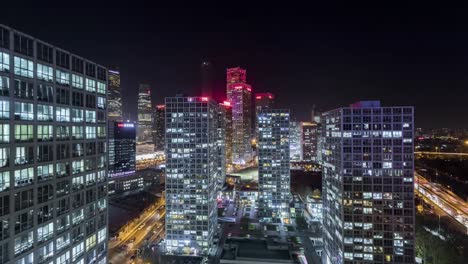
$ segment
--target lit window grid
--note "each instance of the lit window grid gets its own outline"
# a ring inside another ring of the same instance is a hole
[[[291,197],[290,190],[290,122],[289,111],[285,110],[266,109],[262,109],[257,117],[258,131],[259,186],[260,200],[264,208],[270,210],[274,216],[283,215],[289,211],[289,205]]]
[[[45,257],[49,261],[71,259],[71,252],[79,240],[73,237],[73,231],[80,225],[84,233],[84,237],[92,236],[93,229],[86,229],[84,225],[94,222],[96,233],[100,230],[107,234],[106,204],[107,204],[105,163],[101,166],[94,162],[88,164],[97,164],[96,168],[89,167],[88,171],[82,174],[98,174],[100,180],[86,186],[82,189],[76,190],[71,186],[72,179],[81,175],[66,175],[58,174],[58,165],[67,162],[71,165],[72,161],[80,158],[72,158],[70,154],[66,158],[59,161],[56,154],[45,163],[35,158],[32,163],[23,165],[14,165],[15,150],[19,148],[32,147],[34,157],[39,154],[50,155],[39,151],[40,146],[51,146],[52,152],[57,151],[58,145],[68,145],[70,150],[72,145],[76,142],[87,142],[106,143],[106,134],[102,135],[96,140],[76,141],[69,138],[65,140],[51,138],[47,143],[39,143],[38,127],[46,125],[54,126],[56,118],[55,111],[51,111],[54,119],[41,121],[37,116],[37,105],[36,90],[39,84],[46,82],[50,85],[72,90],[69,85],[70,79],[64,81],[64,77],[70,78],[70,74],[64,69],[9,50],[0,48],[0,54],[2,58],[9,57],[9,71],[4,66],[0,72],[0,78],[9,80],[9,87],[2,86],[2,90],[9,90],[9,94],[1,93],[0,101],[9,103],[9,113],[4,113],[10,117],[0,120],[1,125],[9,125],[9,132],[1,137],[10,139],[8,144],[1,144],[0,148],[9,150],[10,161],[8,165],[0,168],[0,175],[9,174],[9,184],[2,178],[0,193],[3,208],[0,217],[0,221],[9,222],[9,230],[3,229],[0,239],[0,247],[6,249],[7,254],[2,254],[1,263],[8,259],[12,262],[26,260],[44,261]],[[106,254],[106,243],[103,239],[98,245],[89,248],[87,252],[83,252],[73,260],[79,261],[83,260],[87,263],[95,258],[101,263]],[[33,98],[17,98],[15,94],[14,80],[22,80],[34,85]],[[23,195],[27,193],[32,190],[34,195],[42,194],[38,196],[25,196],[31,198],[31,203],[18,207],[14,206],[9,208],[9,214],[6,213],[3,203],[8,198],[14,205],[15,195]],[[15,112],[14,103],[32,104],[32,120],[22,120],[13,118]],[[19,125],[27,125],[33,128],[32,142],[20,142],[15,137],[15,127]],[[53,79],[39,80],[38,64],[45,65],[53,70],[47,73],[61,73],[60,77],[55,84]],[[21,175],[16,172],[32,168],[32,178],[21,185],[15,185],[15,175]],[[28,212],[32,212],[33,224],[21,223],[25,230],[15,228],[16,217]],[[14,58],[18,58],[28,61],[28,73],[23,75],[21,71],[14,72],[13,68],[15,64]],[[73,202],[79,193],[83,198],[88,191],[94,198],[83,204],[77,204]],[[47,237],[47,243],[37,244],[38,239],[45,239],[36,232],[50,225]],[[86,215],[86,221],[72,223],[72,215],[83,210]],[[105,161],[105,153],[85,156],[85,161]],[[53,212],[50,217],[46,217],[40,213],[46,205]],[[59,209],[63,201],[67,201],[69,209],[65,211]],[[50,107],[72,107],[51,102]],[[54,245],[56,249],[53,253],[47,250]],[[65,122],[60,125],[71,127],[71,123]],[[24,236],[26,240],[13,240]],[[65,220],[65,225],[61,224],[61,220]],[[44,193],[46,186],[49,191]],[[14,34],[23,35],[16,31]],[[14,41],[10,41],[12,47]],[[68,237],[65,241],[62,237]]]
[[[171,253],[180,254],[186,246],[195,249],[197,254],[206,255],[211,247],[217,219],[216,210],[216,198],[219,191],[219,181],[224,175],[224,150],[221,138],[224,133],[218,129],[223,125],[219,123],[222,116],[219,107],[214,101],[198,98],[175,97],[166,99],[166,204],[166,249]]]
[[[397,262],[414,262],[414,232],[413,141],[413,107],[385,107],[375,109],[361,109],[345,108],[329,112],[324,115],[322,136],[325,140],[323,144],[323,177],[325,250],[331,260],[340,263],[364,260],[369,261],[381,261],[388,257]],[[352,221],[359,216],[362,221]],[[380,243],[384,240],[388,240],[384,246]]]

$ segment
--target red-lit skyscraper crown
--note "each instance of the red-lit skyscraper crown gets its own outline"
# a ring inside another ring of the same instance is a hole
[[[246,83],[246,70],[239,67],[234,67],[236,68],[231,68],[227,69],[227,83]]]

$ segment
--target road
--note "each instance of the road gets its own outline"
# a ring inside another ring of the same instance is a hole
[[[465,227],[468,234],[468,203],[443,186],[439,184],[430,182],[425,178],[416,172],[415,173],[415,190],[424,197],[426,202],[435,205],[441,209],[448,215]]]
[[[133,221],[130,225],[119,232],[119,239],[109,241],[109,259],[111,263],[126,263],[131,262],[130,258],[145,240],[153,237],[153,231],[159,234],[164,227],[161,224],[165,216],[165,208],[163,208],[164,202],[160,202],[151,209],[144,212],[142,214],[136,221]]]
[[[427,151],[423,151],[421,152],[414,152],[414,154],[418,154],[431,155],[439,155],[444,156],[442,155],[451,156],[468,156],[468,153],[457,153],[441,152],[433,152]]]

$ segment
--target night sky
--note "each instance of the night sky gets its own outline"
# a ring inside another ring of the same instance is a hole
[[[137,8],[125,6],[113,8],[110,4],[100,7],[80,7],[56,9],[41,7],[1,7],[0,22],[106,66],[118,66],[121,71],[123,100],[127,102],[124,109],[135,117],[138,83],[149,83],[152,87],[153,103],[162,103],[164,97],[182,93],[197,95],[201,85],[200,64],[205,58],[213,63],[216,95],[223,98],[225,91],[225,70],[229,67],[241,66],[247,69],[247,79],[255,92],[271,92],[276,95],[279,106],[291,109],[295,120],[309,120],[312,104],[323,110],[344,106],[358,100],[381,100],[384,105],[414,105],[416,110],[416,126],[425,128],[438,127],[468,128],[468,36],[467,7],[458,7],[428,6],[428,2],[401,6],[359,7],[354,0],[345,5],[316,5],[287,7],[285,1],[276,6],[271,3],[257,6],[236,1],[223,1],[225,6],[198,7],[164,7],[152,8],[141,5]]]

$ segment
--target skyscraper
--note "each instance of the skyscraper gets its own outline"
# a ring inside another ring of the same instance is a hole
[[[122,102],[120,82],[120,72],[117,70],[109,70],[108,73],[108,118],[110,122],[117,121],[123,121],[122,112]]]
[[[231,172],[232,170],[232,137],[233,133],[232,122],[232,107],[230,102],[229,101],[225,101],[219,105],[223,108],[224,108],[225,116],[225,140],[226,164],[226,168],[227,172]]]
[[[256,93],[255,96],[255,115],[254,120],[255,124],[254,125],[255,137],[257,140],[258,134],[258,127],[256,123],[257,121],[257,117],[261,109],[269,109],[274,108],[274,95],[271,93]]]
[[[110,177],[118,177],[127,175],[131,174],[135,172],[136,154],[136,125],[133,123],[113,122],[113,126],[109,131],[109,169],[108,167]]]
[[[93,62],[8,27],[0,25],[0,223],[0,263],[107,263],[107,194],[106,129],[107,69]]]
[[[414,225],[414,200],[413,107],[381,107],[379,101],[365,101],[327,112],[322,115],[323,159],[323,217],[324,231],[323,235],[325,263],[355,263],[359,262],[380,263],[414,263],[415,256]]]
[[[290,160],[293,161],[301,161],[303,158],[302,145],[302,123],[300,122],[290,122]]]
[[[305,161],[317,161],[317,154],[318,132],[318,124],[314,122],[302,122],[302,150],[303,154],[302,154],[304,162]]]
[[[165,105],[163,104],[161,105],[156,105],[155,110],[154,108],[153,127],[153,139],[154,147],[156,151],[164,151],[165,143]]]
[[[216,102],[206,97],[171,97],[165,99],[166,109],[166,219],[166,234],[165,247],[168,254],[184,254],[207,255],[212,246],[214,234],[217,222],[217,209],[216,198],[219,191],[219,179],[223,177],[219,172],[224,172],[225,168],[218,168],[224,161],[225,155],[220,144],[221,131],[220,114],[222,110]]]
[[[140,84],[139,88],[138,103],[138,117],[137,138],[137,142],[142,143],[147,143],[152,142],[152,114],[151,99],[151,95],[150,86],[146,84]]]
[[[233,144],[233,163],[243,166],[252,160],[251,137],[252,124],[251,107],[251,86],[246,83],[246,70],[239,67],[227,69],[227,96],[228,100],[231,104],[232,108]]]
[[[290,117],[289,110],[266,109],[262,109],[257,117],[259,134],[258,138],[259,182],[259,192],[260,208],[263,212],[263,216],[268,219],[273,218],[281,219],[283,223],[289,223],[289,205],[291,197],[290,190],[290,137]]]

